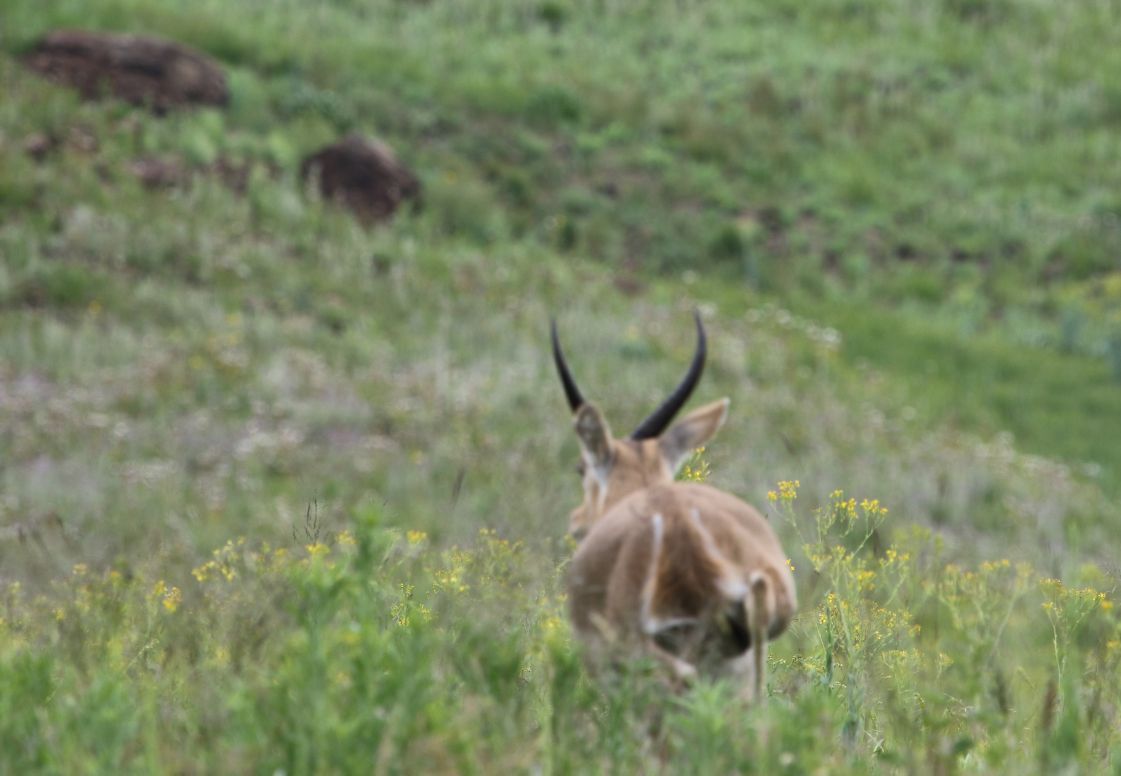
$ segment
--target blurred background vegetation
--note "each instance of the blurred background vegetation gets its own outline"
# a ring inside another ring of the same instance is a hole
[[[861,773],[876,756],[884,768],[976,768],[1116,767],[1117,625],[1109,608],[1082,609],[1116,587],[1121,507],[1121,5],[1115,0],[1059,4],[1028,0],[832,0],[718,3],[705,0],[262,0],[181,4],[160,0],[6,0],[0,14],[0,517],[0,680],[12,690],[0,732],[8,769],[329,770],[470,770],[503,761],[526,771],[646,768],[724,746],[731,755],[692,767]],[[582,677],[565,630],[559,583],[566,512],[579,496],[567,412],[547,354],[547,318],[557,315],[582,386],[620,430],[639,420],[676,381],[692,349],[689,312],[697,305],[707,318],[713,349],[700,398],[732,397],[732,418],[705,455],[713,482],[763,507],[776,480],[798,478],[803,521],[840,489],[890,507],[874,551],[904,543],[923,564],[897,576],[906,595],[853,583],[867,558],[828,571],[772,507],[804,591],[805,617],[775,648],[774,709],[724,721],[722,689],[702,688],[654,722],[633,711],[648,684],[604,697]],[[62,27],[159,34],[214,56],[228,72],[230,105],[153,114],[116,100],[88,101],[27,71],[20,60],[47,31]],[[351,131],[383,139],[423,182],[423,205],[372,229],[312,194],[297,175],[303,156]],[[895,628],[925,664],[848,659],[818,629],[842,614],[830,592],[864,612],[869,629],[897,605],[907,623],[939,623],[930,639]],[[978,596],[946,564],[995,573],[1028,562],[975,622],[962,614]],[[244,586],[218,595],[196,573],[230,542]],[[498,555],[509,570],[478,569],[471,606],[454,596],[448,569]],[[136,165],[156,158],[181,172],[168,186],[145,187]],[[1023,630],[1017,639],[977,641],[1001,620]],[[668,750],[645,744],[645,728],[665,725]],[[388,676],[434,676],[427,688],[381,682]],[[427,606],[405,632],[392,608]],[[1069,580],[1069,594],[1035,586],[1039,578]],[[387,662],[342,667],[353,651]],[[304,524],[310,502],[318,502],[318,534]],[[93,742],[113,740],[106,760],[95,759]],[[888,664],[915,684],[884,678]],[[924,594],[919,577],[944,580]],[[219,171],[246,171],[236,186]]]

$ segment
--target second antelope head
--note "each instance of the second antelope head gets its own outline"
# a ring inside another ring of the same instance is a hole
[[[766,642],[784,632],[796,608],[794,582],[778,540],[766,519],[750,506],[731,495],[704,484],[673,481],[683,462],[718,431],[727,416],[728,398],[712,402],[673,422],[701,379],[706,357],[706,335],[699,315],[695,316],[698,345],[686,376],[669,397],[626,438],[615,438],[600,410],[583,398],[564,357],[554,322],[551,333],[554,358],[574,420],[580,445],[584,500],[570,515],[570,532],[581,541],[570,567],[568,582],[570,612],[577,635],[588,645],[591,659],[619,647],[648,654],[666,663],[677,680],[687,681],[700,672],[745,678],[744,696],[757,698],[762,692]]]

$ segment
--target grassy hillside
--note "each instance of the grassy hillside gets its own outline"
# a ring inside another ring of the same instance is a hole
[[[177,4],[155,0],[43,3],[9,0],[0,22],[0,771],[485,771],[903,772],[1116,770],[1121,633],[1115,612],[1121,464],[1120,202],[1118,5],[945,0],[938,3],[286,2]],[[713,482],[767,509],[792,556],[804,613],[772,651],[769,704],[750,710],[730,706],[730,688],[704,685],[672,700],[642,665],[604,689],[585,676],[566,624],[562,592],[565,514],[578,498],[575,443],[546,348],[547,319],[557,314],[580,382],[620,431],[639,420],[676,380],[690,355],[692,307],[700,305],[711,333],[711,361],[698,398],[732,397],[732,419],[703,457]],[[18,55],[56,25],[156,32],[202,48],[230,68],[231,107],[154,116],[114,101],[87,103],[23,70]],[[351,129],[384,137],[424,180],[425,208],[372,230],[308,195],[295,176],[301,155]],[[189,180],[153,192],[137,181],[135,162],[166,158],[190,172]],[[224,163],[250,167],[244,192],[214,173]],[[23,151],[36,132],[57,144],[40,162]]]

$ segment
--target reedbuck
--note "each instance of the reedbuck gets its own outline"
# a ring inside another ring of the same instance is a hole
[[[571,619],[592,661],[621,650],[654,656],[668,667],[676,684],[687,683],[698,675],[737,677],[746,699],[762,699],[767,642],[784,632],[796,609],[795,587],[786,557],[768,521],[752,507],[732,495],[700,483],[674,482],[675,474],[696,448],[705,444],[724,423],[729,403],[727,398],[703,406],[670,425],[699,382],[706,358],[706,334],[698,314],[696,352],[685,378],[664,403],[626,439],[615,439],[599,409],[584,399],[566,365],[554,321],[551,334],[554,358],[571,411],[582,454],[583,503],[570,514],[570,532],[580,542],[570,566],[568,584]]]

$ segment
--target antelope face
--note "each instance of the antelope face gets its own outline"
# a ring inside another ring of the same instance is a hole
[[[584,400],[569,371],[560,346],[555,324],[552,329],[554,357],[570,407],[574,414],[574,427],[581,445],[581,459],[578,469],[582,479],[584,495],[582,503],[570,513],[569,532],[580,541],[594,523],[622,499],[638,490],[672,482],[677,471],[693,450],[713,435],[725,419],[728,403],[726,399],[701,408],[666,430],[673,418],[688,399],[702,375],[706,353],[706,339],[701,319],[696,315],[697,347],[690,369],[681,383],[664,403],[626,439],[614,439],[606,420],[596,406]]]

